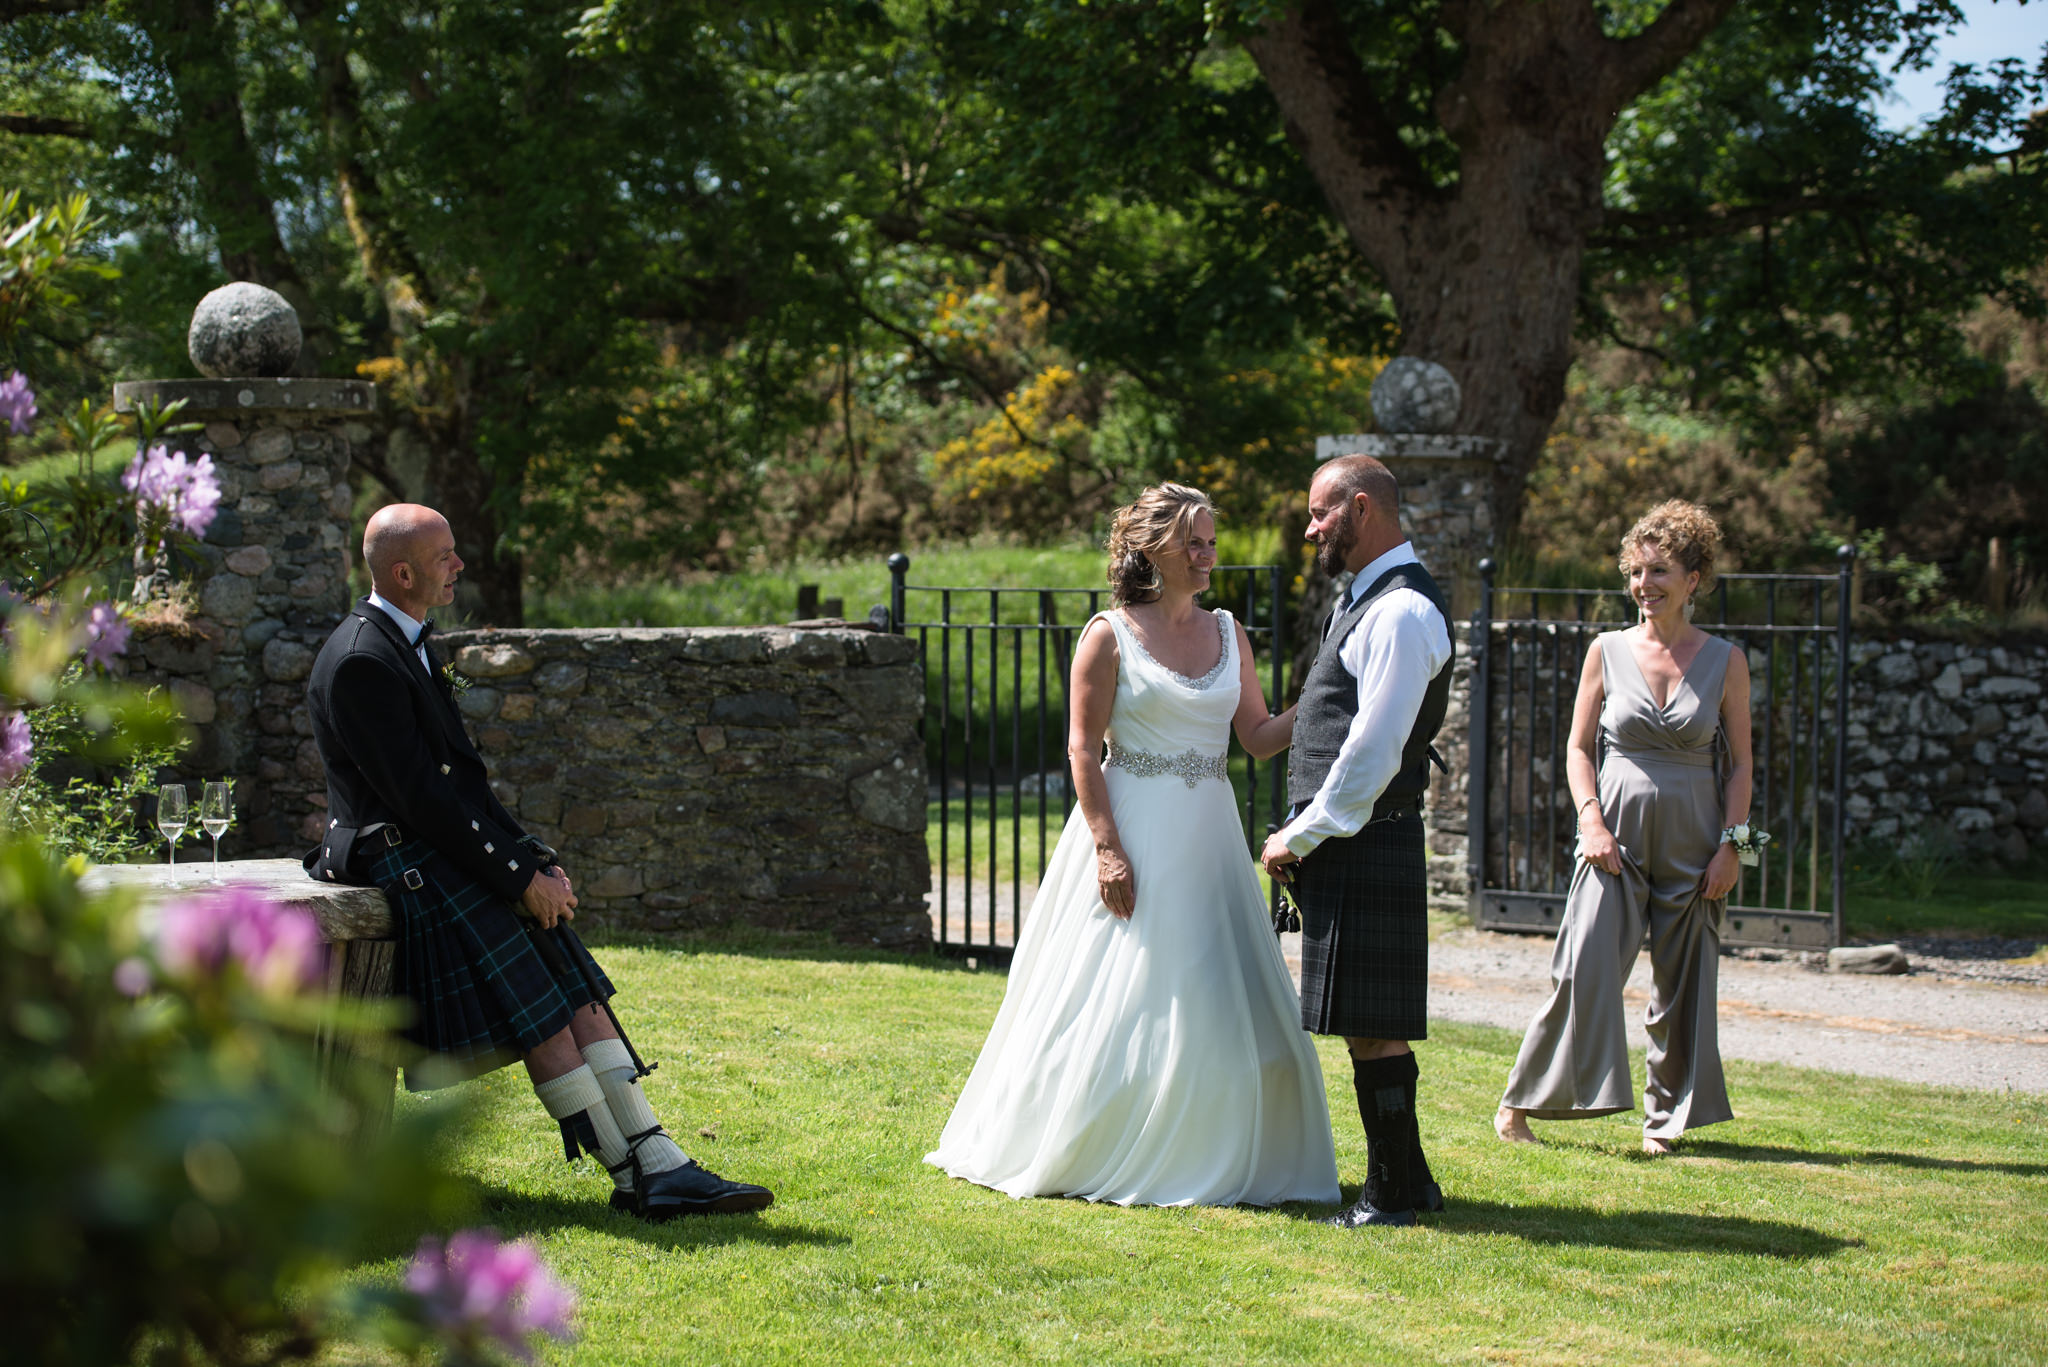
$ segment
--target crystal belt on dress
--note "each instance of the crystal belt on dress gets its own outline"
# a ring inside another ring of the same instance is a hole
[[[1227,754],[1207,755],[1192,748],[1178,755],[1165,755],[1111,746],[1104,767],[1117,766],[1138,777],[1177,776],[1191,789],[1204,779],[1228,780]]]

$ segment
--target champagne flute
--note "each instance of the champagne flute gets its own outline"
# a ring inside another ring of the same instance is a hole
[[[210,881],[217,884],[221,881],[218,870],[220,837],[229,827],[232,821],[232,808],[230,784],[224,781],[208,781],[203,789],[200,819],[200,826],[213,840],[213,866]]]
[[[169,845],[169,863],[171,870],[168,880],[171,885],[176,885],[175,864],[175,846],[186,827],[188,819],[187,793],[184,784],[163,784],[158,790],[156,824]]]

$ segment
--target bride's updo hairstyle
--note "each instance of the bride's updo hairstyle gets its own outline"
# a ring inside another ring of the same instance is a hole
[[[1685,500],[1671,499],[1657,505],[1639,519],[1622,537],[1618,567],[1625,576],[1642,557],[1642,547],[1654,547],[1688,571],[1699,572],[1700,580],[1696,593],[1704,593],[1714,581],[1715,552],[1723,537],[1716,521],[1705,507]]]
[[[1144,490],[1132,504],[1119,508],[1113,516],[1109,538],[1107,579],[1115,606],[1148,601],[1160,591],[1160,576],[1149,555],[1184,542],[1193,517],[1202,512],[1215,513],[1208,496],[1195,488],[1174,483],[1164,483]]]

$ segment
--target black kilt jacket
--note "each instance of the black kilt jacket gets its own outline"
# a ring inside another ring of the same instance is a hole
[[[466,732],[450,685],[425,667],[388,615],[362,598],[329,638],[315,661],[306,690],[315,740],[327,774],[328,828],[320,845],[307,854],[304,863],[314,878],[345,883],[367,883],[367,859],[351,866],[359,831],[378,823],[394,824],[408,840],[424,840],[465,875],[515,905],[542,864],[542,856],[522,842],[528,837],[490,789],[485,763]]]

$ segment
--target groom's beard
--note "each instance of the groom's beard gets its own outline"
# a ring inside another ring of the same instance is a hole
[[[1315,558],[1317,566],[1325,575],[1333,578],[1346,570],[1346,562],[1358,539],[1354,513],[1346,512],[1340,528],[1333,530],[1318,547]]]

